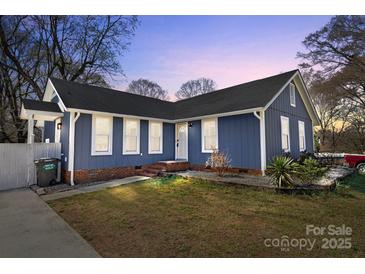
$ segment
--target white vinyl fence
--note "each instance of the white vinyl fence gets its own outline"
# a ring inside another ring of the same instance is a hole
[[[0,143],[0,191],[3,190],[26,187],[36,183],[36,176],[34,160],[47,157],[57,158],[61,159],[61,143],[42,143],[26,144]]]

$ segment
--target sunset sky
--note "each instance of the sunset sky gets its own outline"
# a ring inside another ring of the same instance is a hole
[[[209,77],[216,81],[218,88],[222,88],[275,74],[296,68],[300,60],[296,59],[296,52],[303,49],[301,43],[307,34],[317,30],[329,21],[330,16],[140,16],[140,24],[131,42],[129,50],[120,60],[126,76],[123,80],[117,80],[114,85],[118,89],[125,89],[129,81],[140,78],[145,78],[155,81],[168,91],[171,99],[175,99],[174,94],[185,81],[202,77]]]

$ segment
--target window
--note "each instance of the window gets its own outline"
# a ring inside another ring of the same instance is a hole
[[[214,149],[218,149],[218,129],[217,120],[215,117],[214,119],[210,119],[202,120],[202,152],[209,153],[213,152]]]
[[[299,137],[299,147],[300,151],[305,151],[306,149],[305,131],[305,125],[303,121],[298,121]]]
[[[295,85],[292,83],[290,83],[290,105],[294,107],[296,106],[295,91]]]
[[[92,155],[112,155],[112,147],[113,117],[103,116],[99,116],[93,115],[92,122]]]
[[[163,126],[162,122],[149,121],[149,154],[159,154],[163,153]]]
[[[140,152],[140,121],[135,119],[129,119],[125,118],[124,120],[123,129],[123,154],[139,154]]]
[[[281,116],[281,127],[282,149],[286,152],[290,151],[290,142],[289,125],[289,118],[284,116]]]

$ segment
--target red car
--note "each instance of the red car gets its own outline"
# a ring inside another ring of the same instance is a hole
[[[357,154],[345,154],[344,157],[345,162],[347,162],[349,166],[350,167],[357,168],[359,173],[365,175],[365,155]]]

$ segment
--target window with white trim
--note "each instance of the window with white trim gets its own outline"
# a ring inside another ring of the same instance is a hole
[[[298,121],[299,138],[299,147],[300,151],[305,151],[306,149],[305,131],[305,125],[303,121]]]
[[[290,142],[289,125],[289,118],[284,116],[281,116],[281,134],[282,144],[282,148],[285,152],[289,152],[290,150]]]
[[[292,83],[290,83],[290,105],[294,107],[296,106],[295,90],[295,85]]]
[[[109,116],[103,116],[93,115],[92,120],[92,155],[112,155],[112,145],[113,125],[113,117]]]
[[[149,154],[159,154],[163,153],[163,126],[162,122],[153,121],[149,121],[149,142],[148,144]]]
[[[217,118],[212,118],[214,119],[208,119],[202,120],[201,135],[202,133],[202,152],[205,153],[209,153],[213,152],[214,149],[218,149],[218,125]]]
[[[140,121],[137,119],[132,119],[124,118],[123,121],[123,154],[139,154],[140,152]]]

